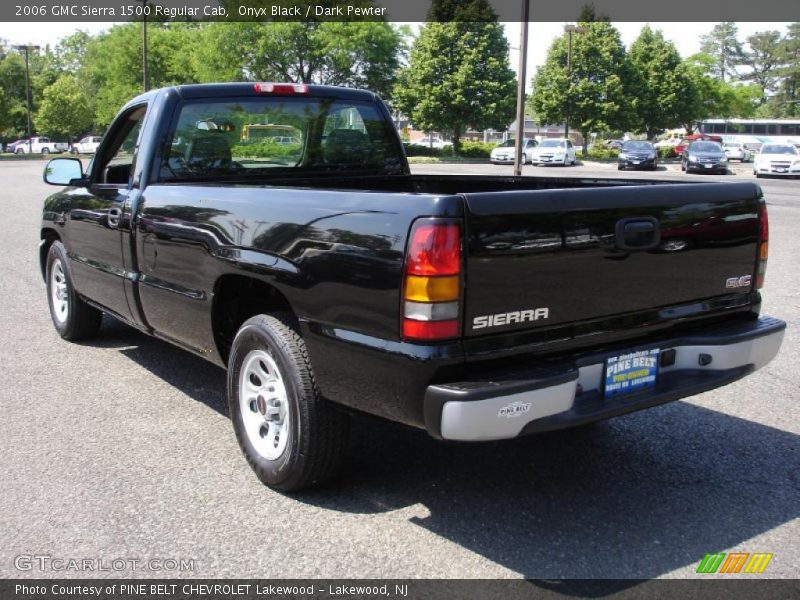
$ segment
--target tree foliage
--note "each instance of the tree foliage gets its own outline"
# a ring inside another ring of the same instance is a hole
[[[701,36],[701,52],[714,58],[712,74],[723,81],[727,78],[736,79],[737,75],[736,66],[742,63],[743,57],[742,46],[737,37],[738,28],[734,22],[723,22],[715,25],[710,33]]]
[[[690,88],[691,82],[685,70],[681,68],[682,60],[674,44],[664,39],[663,34],[659,31],[653,31],[649,26],[645,26],[631,46],[629,54],[632,71],[632,85],[635,101],[635,130],[645,132],[649,140],[664,130],[681,125],[679,115],[686,110],[686,104],[693,99]]]
[[[568,71],[568,40],[566,34],[555,40],[550,48],[544,65],[538,69],[533,81],[532,104],[535,111],[548,123],[562,123],[568,118],[571,125],[580,131],[586,141],[591,131],[626,130],[635,119],[635,107],[632,101],[632,70],[618,31],[607,21],[580,22],[584,31],[573,35],[572,69]]]
[[[432,9],[441,21],[432,21],[423,26],[411,50],[409,64],[399,73],[395,96],[397,105],[419,129],[448,131],[452,133],[454,151],[459,152],[462,133],[469,127],[480,130],[488,128],[505,128],[513,118],[515,107],[516,78],[508,60],[508,43],[486,0],[449,0],[445,3],[433,2]],[[444,20],[450,14],[462,18],[468,15],[481,21]]]
[[[395,76],[405,49],[402,30],[384,22],[304,22],[250,23],[212,23],[205,27],[192,59],[192,65],[199,81],[242,80],[286,81],[368,88],[389,99],[395,80]]]
[[[37,129],[41,133],[70,140],[89,131],[93,121],[89,100],[84,89],[74,75],[65,73],[58,77],[55,82],[44,90],[42,100],[36,116]]]

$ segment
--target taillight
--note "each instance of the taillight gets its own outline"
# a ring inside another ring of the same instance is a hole
[[[767,264],[768,256],[768,248],[769,228],[768,213],[766,203],[762,202],[759,209],[760,229],[760,236],[758,254],[755,289],[759,289],[763,287]]]
[[[432,218],[423,218],[414,222],[409,238],[406,262],[403,295],[402,335],[404,339],[435,341],[455,338],[459,336],[462,258],[461,226],[451,220]]]
[[[254,88],[257,93],[266,93],[276,95],[284,95],[307,94],[309,90],[308,85],[304,84],[288,83],[255,83]]]

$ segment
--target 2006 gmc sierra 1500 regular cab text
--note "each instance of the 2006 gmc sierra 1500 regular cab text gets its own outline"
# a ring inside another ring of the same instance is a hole
[[[286,492],[329,479],[344,458],[350,411],[361,411],[425,430],[437,439],[469,441],[494,440],[579,425],[676,400],[730,383],[767,364],[779,351],[786,323],[759,314],[768,243],[767,209],[755,183],[674,183],[604,179],[411,175],[397,131],[382,100],[368,91],[297,84],[234,84],[184,85],[149,92],[127,103],[111,126],[86,172],[77,158],[54,159],[46,166],[45,182],[68,187],[45,200],[40,255],[53,323],[63,339],[78,340],[97,334],[103,312],[225,367],[231,421],[244,455],[263,483]]]

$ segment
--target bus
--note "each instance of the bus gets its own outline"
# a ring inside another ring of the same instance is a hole
[[[706,119],[699,124],[698,131],[704,134],[713,134],[721,136],[724,143],[740,143],[751,149],[757,149],[767,143],[786,143],[800,146],[800,119]]]

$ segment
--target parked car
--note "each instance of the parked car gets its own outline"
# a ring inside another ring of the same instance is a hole
[[[94,154],[102,141],[102,137],[98,136],[87,136],[72,145],[70,151],[74,154]]]
[[[438,138],[424,137],[416,141],[412,142],[412,144],[435,148],[442,149],[448,146],[452,146],[452,142],[446,142]]]
[[[28,145],[28,139],[21,139],[7,144],[5,151],[8,153],[16,153],[17,147],[23,144]]]
[[[59,153],[66,152],[70,146],[66,143],[51,142],[49,138],[45,137],[31,137],[30,142],[26,140],[21,144],[16,145],[14,150],[16,154],[24,154],[28,153],[41,154]]]
[[[550,138],[541,141],[530,153],[530,163],[534,165],[561,164],[564,166],[576,164],[576,153],[575,148],[571,140],[563,138]]]
[[[654,145],[647,141],[627,141],[623,145],[618,156],[618,170],[622,170],[626,168],[656,170],[658,154]]]
[[[745,144],[737,142],[731,142],[723,145],[723,149],[729,161],[730,160],[738,160],[742,163],[749,162],[752,158],[752,154]]]
[[[754,170],[754,174],[757,178],[763,175],[792,176],[800,176],[800,153],[795,145],[787,144],[765,144],[755,159]]]
[[[722,137],[717,135],[707,134],[701,134],[694,134],[684,137],[676,147],[675,145],[675,152],[677,156],[682,156],[686,148],[694,141],[712,141],[722,145]]]
[[[361,411],[425,431],[433,438],[465,442],[507,439],[606,419],[705,392],[745,377],[770,362],[781,346],[786,323],[760,314],[768,248],[768,208],[754,182],[706,183],[598,178],[526,177],[412,174],[387,106],[371,91],[313,85],[235,83],[170,87],[137,96],[120,110],[86,173],[79,158],[54,158],[45,166],[44,182],[67,187],[44,200],[38,253],[51,319],[59,336],[72,342],[98,335],[104,312],[226,369],[229,417],[244,457],[263,483],[286,492],[316,485],[333,476],[348,452],[349,413]],[[298,158],[248,157],[237,132],[196,128],[198,113],[231,120],[267,115],[328,136],[306,135]],[[737,228],[716,230],[713,251],[659,252],[660,229],[701,228],[722,213]],[[538,147],[563,164],[575,157],[567,140],[546,140]],[[119,424],[86,415],[88,427],[118,429]],[[185,427],[185,419],[171,414],[169,427]],[[93,377],[94,386],[110,386],[108,377]],[[137,368],[130,380],[149,376]],[[702,453],[702,436],[691,440]],[[185,145],[170,143],[179,133]]]
[[[681,169],[687,173],[694,171],[728,173],[728,160],[726,154],[719,143],[707,141],[696,141],[691,143],[683,153],[681,161]]]
[[[516,140],[510,138],[492,150],[490,154],[490,162],[494,164],[513,164],[516,156]],[[522,165],[530,162],[533,150],[537,146],[538,142],[534,139],[526,138],[523,141],[523,154]]]

